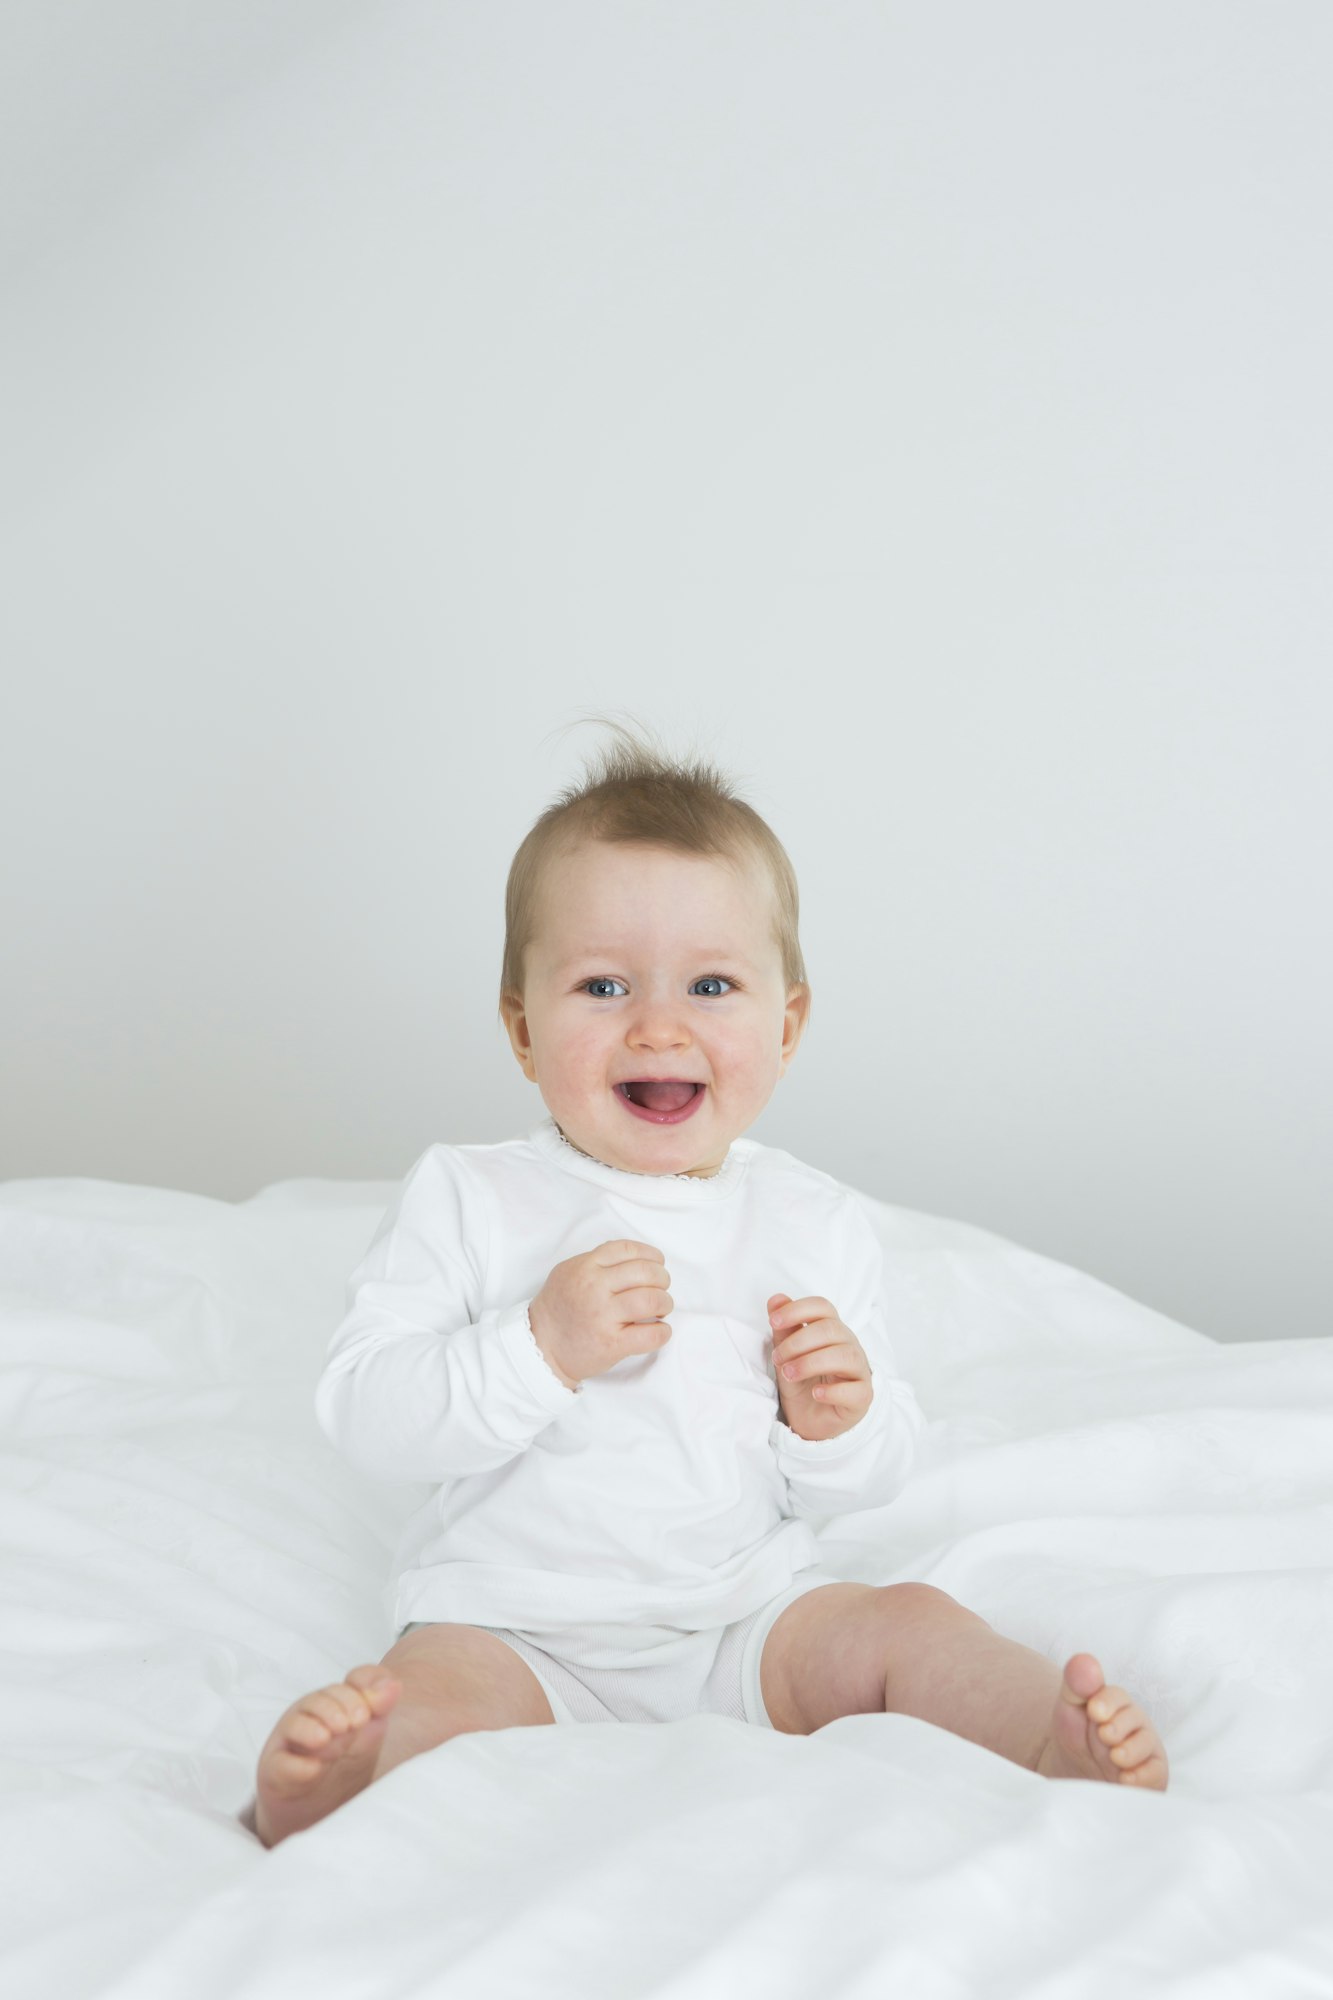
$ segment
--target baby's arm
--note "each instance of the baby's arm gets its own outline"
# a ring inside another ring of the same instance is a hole
[[[771,1440],[779,1468],[786,1479],[794,1511],[805,1518],[822,1518],[887,1505],[907,1483],[926,1421],[910,1382],[898,1374],[888,1332],[883,1297],[883,1252],[876,1234],[859,1203],[845,1191],[838,1242],[829,1248],[839,1287],[829,1294],[847,1328],[855,1334],[870,1363],[873,1393],[869,1409],[857,1422],[833,1437],[804,1438],[779,1419],[772,1425]]]
[[[482,1280],[468,1246],[487,1241],[488,1219],[477,1190],[450,1148],[435,1146],[415,1164],[348,1285],[349,1310],[333,1336],[315,1394],[315,1414],[324,1433],[360,1469],[385,1480],[436,1481],[499,1467],[523,1451],[575,1399],[539,1350],[528,1321],[529,1300],[479,1313]]]

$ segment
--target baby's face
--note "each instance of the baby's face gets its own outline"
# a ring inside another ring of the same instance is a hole
[[[651,846],[590,843],[548,865],[539,933],[529,950],[523,1003],[505,1002],[505,1020],[516,1055],[566,1138],[595,1159],[632,1172],[710,1176],[721,1167],[730,1144],[759,1117],[800,1041],[810,1003],[807,987],[784,988],[780,951],[773,934],[773,887],[756,861],[742,878],[718,861]],[[662,1124],[631,1109],[618,1085],[627,1079],[685,1078],[702,1086],[682,1121]]]

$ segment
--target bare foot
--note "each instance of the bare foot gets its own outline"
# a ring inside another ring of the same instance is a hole
[[[242,1819],[268,1848],[319,1820],[368,1785],[373,1776],[388,1717],[401,1692],[401,1683],[382,1663],[353,1667],[344,1681],[307,1694],[289,1708],[273,1729],[260,1755],[256,1776],[256,1799]]]
[[[1098,1779],[1145,1789],[1166,1790],[1168,1780],[1168,1765],[1162,1741],[1149,1719],[1122,1688],[1105,1685],[1101,1666],[1093,1655],[1082,1653],[1068,1659],[1052,1718],[1051,1733],[1035,1769],[1048,1777]]]

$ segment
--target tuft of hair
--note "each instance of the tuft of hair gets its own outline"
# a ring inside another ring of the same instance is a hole
[[[583,719],[604,724],[618,737],[586,767],[583,779],[565,788],[534,822],[513,856],[505,889],[505,934],[498,1015],[503,1025],[505,997],[523,997],[526,954],[535,936],[546,864],[590,841],[651,845],[718,860],[741,871],[757,857],[773,882],[773,937],[779,948],[786,991],[808,984],[799,938],[799,893],[796,875],[785,849],[769,825],[712,763],[698,756],[675,758],[653,743],[651,730],[644,741],[603,714]]]

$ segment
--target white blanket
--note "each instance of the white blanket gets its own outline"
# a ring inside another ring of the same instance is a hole
[[[1172,1762],[1167,1794],[1038,1777],[950,1733],[903,1716],[850,1716],[802,1739],[709,1715],[669,1724],[517,1728],[460,1737],[393,1770],[337,1812],[269,1853],[239,1823],[261,1744],[288,1703],[388,1649],[379,1598],[398,1525],[427,1489],[376,1484],[343,1465],[314,1424],[311,1395],[346,1284],[397,1184],[285,1181],[242,1204],[92,1179],[0,1183],[0,1421],[4,1558],[0,1573],[0,1990],[8,2000],[165,2000],[539,1996],[544,2000],[881,2000],[1038,2000],[1294,2000],[1333,1992],[1333,1339],[1218,1345],[1072,1269],[963,1224],[861,1198],[886,1247],[896,1353],[931,1422],[910,1486],[892,1506],[836,1520],[821,1534],[821,1561],[855,1581],[930,1580],[1054,1662],[1086,1649],[1154,1715]]]

